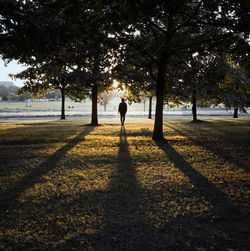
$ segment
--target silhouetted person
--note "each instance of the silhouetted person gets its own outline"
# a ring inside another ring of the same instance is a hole
[[[123,125],[125,121],[125,117],[127,110],[127,104],[125,102],[124,98],[121,99],[122,102],[119,104],[118,113],[120,113],[120,118],[122,126]]]

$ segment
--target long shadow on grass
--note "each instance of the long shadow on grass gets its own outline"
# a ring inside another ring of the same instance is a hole
[[[196,170],[169,144],[167,140],[162,140],[160,141],[155,141],[156,145],[163,151],[164,151],[167,156],[177,169],[179,169],[184,175],[190,179],[190,181],[194,186],[196,191],[210,203],[213,207],[212,217],[216,217],[219,222],[221,220],[229,222],[234,219],[241,218],[241,212],[238,207],[234,204],[228,196],[220,190],[206,178]]]
[[[121,126],[117,168],[114,172],[110,180],[106,204],[105,213],[104,228],[102,240],[98,242],[98,248],[102,247],[101,250],[134,250],[137,248],[141,250],[149,250],[150,241],[153,237],[152,230],[145,216],[145,213],[143,209],[144,194],[137,180],[136,175],[135,165],[129,152],[127,140],[127,134],[125,128]]]
[[[249,172],[250,169],[249,166],[248,166],[234,158],[231,152],[216,146],[213,141],[209,143],[210,142],[205,142],[198,139],[193,139],[195,138],[190,137],[182,131],[172,126],[164,124],[167,127],[174,130],[175,131],[180,135],[186,137],[192,142],[203,147],[217,155],[218,155],[224,159],[225,161],[229,161],[233,163],[239,167],[240,168],[247,172]],[[224,140],[221,136],[219,139],[223,144],[223,140]],[[232,148],[235,148],[235,146],[232,146]],[[247,151],[246,154],[247,156]]]
[[[200,197],[200,202],[198,202],[196,198],[196,204],[194,204],[194,210],[186,210],[186,214],[179,214],[176,218],[172,218],[169,222],[162,227],[162,232],[166,232],[167,234],[162,236],[163,241],[165,238],[165,243],[171,243],[177,248],[173,250],[195,250],[199,247],[202,249],[207,250],[214,247],[218,248],[225,247],[235,248],[241,250],[248,250],[244,248],[249,246],[247,239],[249,217],[247,211],[241,209],[232,201],[230,197],[219,189],[205,177],[196,170],[169,144],[167,140],[162,141],[156,141],[156,145],[162,150],[178,170],[179,170],[187,177],[194,186],[191,192],[189,191],[183,191],[183,194],[176,195],[179,201],[184,201],[193,194],[194,198]],[[207,201],[211,206],[208,211],[205,210],[201,215],[198,210],[198,214],[195,213],[195,206],[201,209],[205,207],[201,201],[203,200]],[[168,237],[168,229],[171,229],[170,238]],[[242,249],[238,247],[243,247]]]
[[[8,209],[9,209],[13,206],[15,207],[17,202],[18,201],[16,201],[23,192],[28,189],[33,187],[36,183],[38,183],[42,181],[42,176],[46,174],[50,171],[54,169],[61,158],[65,156],[65,154],[77,144],[82,141],[83,141],[85,136],[91,132],[94,128],[95,127],[90,126],[86,126],[84,131],[79,134],[65,145],[59,149],[52,155],[38,166],[36,168],[32,169],[30,173],[24,177],[18,182],[2,196],[1,201],[1,208],[0,210],[1,214],[6,214]]]

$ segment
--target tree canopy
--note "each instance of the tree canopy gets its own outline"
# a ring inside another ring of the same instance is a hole
[[[81,99],[83,90],[90,87],[92,99],[92,124],[97,124],[97,103],[98,89],[103,89],[112,83],[111,74],[113,69],[120,69],[119,74],[120,80],[125,82],[134,93],[139,93],[149,87],[155,90],[156,100],[157,98],[153,139],[163,139],[163,106],[170,96],[170,91],[181,83],[177,81],[183,78],[182,69],[190,65],[192,74],[201,75],[197,73],[192,65],[192,56],[198,54],[202,60],[216,54],[230,55],[241,65],[241,69],[247,69],[249,53],[249,12],[250,6],[247,1],[225,0],[214,1],[200,0],[188,1],[184,0],[168,1],[157,0],[151,1],[112,0],[104,1],[69,1],[65,0],[45,1],[32,0],[20,1],[0,1],[0,53],[5,60],[15,59],[36,69],[44,70],[44,64],[51,63],[55,68],[53,72],[53,79],[59,79],[56,69],[59,64],[63,70],[59,75],[63,74],[74,91],[70,92],[73,97]],[[210,81],[206,81],[200,86],[202,90],[209,89]],[[46,83],[42,83],[42,88],[46,87]],[[190,86],[191,82],[183,81]],[[188,86],[182,86],[184,91]],[[234,68],[234,77],[237,75]]]

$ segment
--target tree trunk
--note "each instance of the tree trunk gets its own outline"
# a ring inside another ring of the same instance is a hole
[[[236,103],[234,107],[234,111],[233,118],[238,118],[238,104]],[[235,93],[238,93],[239,87],[238,82],[236,82],[235,91]]]
[[[61,119],[65,119],[65,89],[63,88],[60,89],[61,93],[61,97],[62,99],[61,106]]]
[[[192,96],[192,108],[193,122],[197,122],[197,103],[196,94],[196,90],[194,90]]]
[[[158,68],[158,72],[156,86],[156,102],[155,119],[154,126],[153,137],[151,137],[155,140],[159,140],[164,139],[163,132],[163,112],[164,100],[165,80],[165,75],[166,61],[167,55],[162,54]]]
[[[97,100],[98,88],[97,84],[94,84],[92,87],[92,109],[91,124],[94,125],[98,125],[97,110]]]
[[[107,104],[108,103],[104,102],[104,112],[106,112],[106,108]]]
[[[94,126],[98,125],[97,105],[98,89],[98,85],[99,81],[97,77],[93,84],[92,89],[92,110],[91,121],[91,125],[95,125]],[[99,54],[96,54],[94,57],[94,67],[93,72],[96,77],[100,74],[100,65]]]
[[[151,119],[152,117],[152,96],[150,96],[149,99],[149,111],[148,118]]]
[[[234,111],[233,118],[238,118],[238,107],[234,107]]]

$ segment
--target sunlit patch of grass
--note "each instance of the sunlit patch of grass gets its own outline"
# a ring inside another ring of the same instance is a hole
[[[99,127],[86,126],[80,121],[63,122],[59,121],[38,123],[0,123],[0,159],[0,200],[1,204],[0,239],[0,249],[43,250],[74,250],[120,250],[124,249],[163,250],[193,249],[210,250],[214,248],[245,250],[248,245],[246,235],[249,230],[246,218],[249,213],[248,203],[249,199],[249,147],[247,137],[250,133],[250,119],[224,120],[217,119],[197,124],[190,123],[186,120],[166,121],[164,125],[166,142],[157,142],[152,140],[153,122],[148,120],[128,120],[123,129],[118,122],[106,121]]]
[[[197,217],[200,215],[206,215],[210,209],[211,205],[203,198],[198,193],[194,194],[194,185],[190,184],[190,179],[177,169],[173,163],[159,147],[155,145],[153,141],[150,138],[151,146],[149,150],[151,155],[151,162],[144,159],[144,163],[137,163],[137,170],[138,180],[140,181],[141,185],[146,192],[148,199],[145,205],[147,207],[146,212],[147,216],[152,222],[155,228],[162,229],[174,219],[191,214]],[[168,137],[172,140],[169,142],[176,142],[183,139],[179,137]],[[143,159],[145,149],[141,154]],[[135,158],[140,160],[140,157]]]
[[[191,125],[184,123],[176,125],[170,122],[167,126],[169,130],[170,134],[181,134],[187,138],[182,144],[173,144],[173,146],[192,166],[213,183],[221,190],[228,195],[232,199],[242,198],[242,196],[232,196],[241,193],[242,195],[242,190],[239,186],[239,181],[244,184],[248,178],[247,173],[249,172],[250,160],[249,156],[250,150],[248,142],[250,127],[247,119],[243,119],[238,121],[231,119],[225,120],[220,119],[202,123],[199,127],[196,125]],[[240,201],[247,204],[247,200]]]

